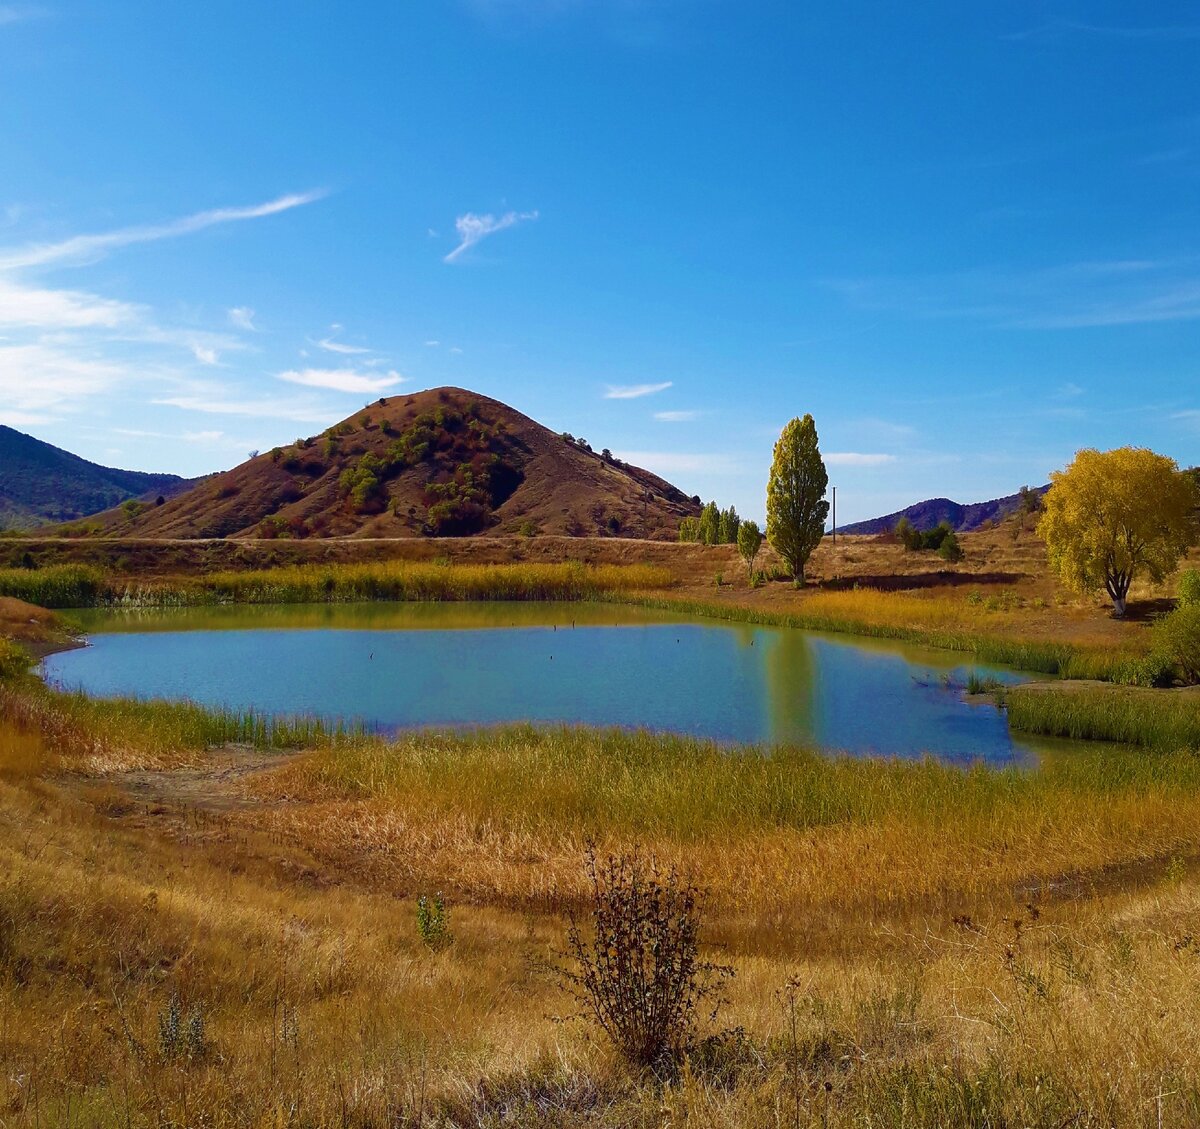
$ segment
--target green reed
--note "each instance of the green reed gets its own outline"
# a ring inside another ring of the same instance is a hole
[[[1193,692],[1111,687],[1039,687],[1033,688],[1015,688],[1004,695],[1010,727],[1032,733],[1078,739],[1112,741],[1164,749],[1200,749],[1200,696]]]

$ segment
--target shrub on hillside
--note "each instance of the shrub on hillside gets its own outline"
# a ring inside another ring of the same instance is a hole
[[[0,680],[16,678],[27,673],[33,664],[33,659],[25,649],[18,644],[0,635]]]
[[[894,532],[897,539],[907,551],[917,550],[921,547],[922,534],[915,527],[909,518],[901,517],[895,527]]]
[[[939,557],[949,562],[956,562],[963,559],[964,554],[956,535],[953,530],[947,530],[937,550]]]
[[[1183,571],[1180,576],[1178,586],[1177,603],[1181,607],[1200,605],[1200,569],[1190,568]]]
[[[1153,627],[1154,652],[1170,660],[1175,666],[1182,680],[1190,684],[1200,682],[1200,603],[1180,607],[1159,619]]]

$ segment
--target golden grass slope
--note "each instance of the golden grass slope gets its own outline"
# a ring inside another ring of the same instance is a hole
[[[1125,757],[1071,754],[1037,772],[964,773],[931,765],[828,761],[803,753],[729,755],[699,743],[614,733],[505,731],[381,744],[325,743],[297,756],[199,745],[195,730],[175,725],[179,759],[163,758],[163,723],[113,703],[98,715],[56,698],[18,710],[12,697],[0,723],[0,1115],[7,1126],[703,1126],[1187,1126],[1200,1123],[1198,786],[1194,753]],[[558,910],[581,890],[580,841],[585,835],[674,857],[711,888],[708,937],[737,972],[718,1024],[742,1030],[697,1052],[679,1077],[664,1082],[624,1070],[582,1024],[553,1022],[572,1009],[544,967],[564,938]],[[418,941],[412,899],[439,888],[449,901],[454,944],[435,954]],[[38,710],[75,718],[80,728],[43,740]],[[118,761],[89,761],[88,736],[124,753]],[[164,1041],[175,1000],[184,1036]]]

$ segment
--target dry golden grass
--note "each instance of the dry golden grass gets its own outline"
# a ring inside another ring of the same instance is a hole
[[[84,775],[71,732],[41,733],[0,721],[0,1123],[8,1126],[575,1126],[1188,1125],[1200,1123],[1200,883],[1195,872],[1200,791],[1191,755],[1115,760],[1072,755],[1038,773],[967,774],[931,765],[829,764],[802,754],[740,761],[697,744],[618,735],[502,733],[451,740],[318,748],[287,759],[249,749],[186,750],[173,766],[107,764],[104,776]],[[703,1049],[669,1085],[626,1072],[582,1025],[551,1022],[568,1004],[539,964],[563,938],[558,908],[581,890],[580,849],[587,834],[676,857],[712,889],[709,936],[738,971],[719,1022],[745,1032]],[[433,954],[416,937],[413,897],[441,887],[449,902],[454,944]],[[143,748],[138,717],[91,716],[93,727],[126,725],[128,749]],[[176,997],[186,1034],[164,1047],[158,1025]]]

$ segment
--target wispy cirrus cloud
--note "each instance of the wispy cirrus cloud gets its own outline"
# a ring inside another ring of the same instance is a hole
[[[248,348],[235,333],[212,331],[190,320],[182,324],[162,324],[149,306],[104,296],[74,287],[53,287],[28,275],[85,266],[132,244],[183,236],[218,224],[238,222],[274,215],[317,199],[319,192],[284,195],[261,204],[199,212],[167,223],[124,227],[105,233],[76,236],[58,241],[0,247],[0,325],[6,336],[0,376],[0,403],[9,422],[42,420],[83,410],[96,398],[141,385],[185,387],[195,365],[210,367],[221,363],[222,354]],[[254,329],[252,309],[237,306],[226,314],[238,329]]]
[[[328,336],[315,342],[318,347],[328,352],[343,355],[359,355],[373,352],[368,347],[349,344],[336,340],[337,335],[344,329],[340,324],[335,324],[330,327],[331,332]]]
[[[0,27],[36,19],[47,15],[44,9],[35,7],[0,4]]]
[[[93,261],[115,249],[131,245],[178,237],[223,224],[270,216],[314,202],[326,195],[322,189],[303,193],[287,194],[261,204],[208,210],[161,224],[133,226],[105,233],[75,236],[57,242],[33,244],[17,249],[0,250],[0,270],[9,271],[56,264]]]
[[[367,374],[351,369],[310,369],[290,370],[277,374],[277,379],[299,385],[346,393],[379,393],[403,382],[407,379],[394,370],[381,374]]]
[[[842,295],[848,304],[864,310],[885,311],[922,319],[971,319],[1010,329],[1077,329],[1200,319],[1200,260],[1185,258],[1169,260],[1129,259],[1073,263],[1024,272],[976,270],[937,275],[826,280],[829,288]]]
[[[1200,39],[1200,25],[1188,24],[1136,26],[1132,25],[1106,25],[1059,19],[1054,19],[1032,28],[1006,34],[1000,38],[1011,41],[1028,41],[1051,40],[1072,35],[1080,35],[1123,40],[1179,42]]]
[[[653,418],[658,421],[663,422],[691,422],[696,420],[703,414],[697,410],[666,410],[653,413]]]
[[[134,323],[143,314],[141,307],[80,291],[65,289],[50,289],[26,284],[0,276],[0,325],[24,327],[40,330],[113,328]]]
[[[209,414],[246,416],[261,419],[272,419],[314,424],[326,424],[337,418],[337,409],[312,401],[298,400],[294,397],[246,397],[234,391],[219,389],[207,391],[159,397],[152,400],[153,404],[174,407],[185,411]]]
[[[237,328],[250,332],[256,332],[257,328],[254,321],[255,315],[255,310],[247,306],[231,307],[227,312],[229,322]]]
[[[101,394],[108,394],[132,375],[126,367],[95,355],[80,355],[71,350],[43,343],[0,345],[0,421],[16,426],[45,422],[54,415],[79,410],[88,399]]]
[[[538,210],[527,212],[510,211],[498,217],[490,213],[486,214],[466,213],[456,218],[455,226],[460,243],[444,257],[443,261],[447,263],[456,262],[468,251],[489,236],[523,222],[537,220],[539,215]]]
[[[652,395],[670,388],[674,385],[672,381],[631,385],[607,385],[603,398],[620,400],[640,398],[645,396]]]
[[[744,473],[745,468],[740,461],[729,455],[721,453],[699,453],[652,451],[620,451],[615,453],[621,460],[666,476],[679,473],[719,474],[732,475]]]
[[[831,466],[860,467],[874,467],[890,464],[897,461],[895,455],[884,453],[841,452],[830,452],[822,455],[824,462]]]

